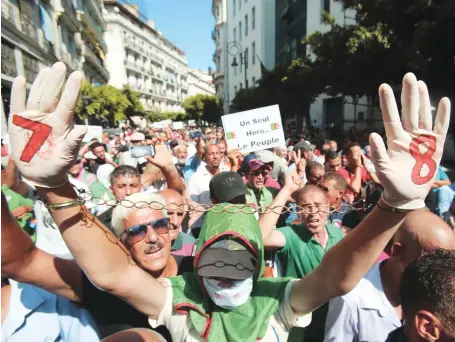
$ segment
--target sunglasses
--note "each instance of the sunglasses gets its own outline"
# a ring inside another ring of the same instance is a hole
[[[260,175],[265,176],[268,174],[266,171],[262,170],[258,170],[256,171],[250,172],[250,175],[256,177]]]
[[[125,230],[122,234],[122,236],[125,235],[125,236],[122,240],[127,246],[131,246],[140,241],[143,240],[147,233],[148,226],[151,226],[157,234],[168,234],[170,227],[170,222],[169,218],[163,218],[153,221],[148,224],[141,224],[133,226]]]

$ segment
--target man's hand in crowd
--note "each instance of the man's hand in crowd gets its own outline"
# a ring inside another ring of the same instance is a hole
[[[86,126],[73,126],[73,116],[84,74],[78,71],[72,73],[65,85],[66,73],[66,68],[63,63],[59,62],[54,64],[52,68],[46,68],[40,71],[31,88],[27,103],[26,100],[26,81],[24,77],[20,76],[15,79],[12,86],[11,109],[9,123],[9,130],[12,146],[12,157],[24,178],[37,186],[50,188],[57,187],[67,182],[67,173],[77,157],[82,139],[87,131]]]
[[[204,155],[205,151],[205,143],[203,139],[199,137],[197,138],[195,138],[196,146],[196,154],[201,160]]]
[[[26,215],[33,210],[33,207],[27,206],[22,206],[13,210],[12,213],[13,216],[19,219],[21,219]]]
[[[301,188],[302,182],[301,178],[295,173],[297,172],[292,172],[287,174],[286,173],[285,177],[283,189],[286,189],[289,193],[291,195],[298,191]]]
[[[227,156],[230,162],[231,166],[231,171],[235,171],[236,173],[240,167],[240,160],[242,156],[242,154],[239,149],[232,149],[228,154],[228,156]]]
[[[154,146],[155,148],[155,155],[153,156],[145,156],[145,159],[150,163],[161,169],[174,166],[172,159],[172,155],[166,146],[166,145],[162,144],[158,144]]]

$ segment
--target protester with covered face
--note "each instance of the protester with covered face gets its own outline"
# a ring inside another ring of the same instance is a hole
[[[59,207],[52,213],[67,244],[81,267],[95,285],[125,300],[148,316],[151,325],[162,323],[169,329],[174,341],[210,339],[221,341],[247,341],[276,339],[276,334],[285,340],[290,327],[307,325],[312,311],[334,297],[346,294],[360,281],[410,211],[421,207],[431,185],[431,179],[418,187],[413,186],[411,175],[414,163],[408,147],[414,133],[434,136],[437,150],[441,152],[448,126],[450,102],[446,99],[442,99],[435,122],[435,129],[431,132],[431,125],[418,128],[419,114],[431,123],[431,110],[418,104],[427,97],[426,89],[419,94],[417,81],[414,75],[408,73],[403,80],[403,99],[413,104],[403,107],[404,129],[401,124],[392,89],[385,84],[380,87],[380,97],[388,139],[396,139],[397,145],[389,144],[389,155],[381,138],[374,134],[370,137],[377,171],[385,188],[382,200],[353,232],[326,253],[321,263],[313,272],[295,282],[281,277],[271,280],[261,279],[262,267],[262,239],[257,221],[250,213],[240,214],[222,205],[222,213],[213,209],[207,214],[199,239],[194,264],[196,272],[158,281],[131,262],[120,245],[111,242],[112,235],[77,200],[77,195],[67,183],[67,171],[76,156],[73,152],[85,132],[85,127],[70,127],[83,75],[76,71],[70,77],[60,102],[58,93],[31,90],[32,96],[39,96],[36,102],[55,104],[57,109],[44,107],[39,123],[45,123],[59,115],[55,129],[56,148],[62,152],[46,156],[48,167],[44,170],[37,167],[43,156],[37,155],[27,167],[20,161],[26,142],[23,136],[26,132],[18,126],[10,124],[10,136],[16,137],[12,143],[13,156],[25,178],[40,186],[37,191],[50,208]],[[137,225],[152,231],[161,208],[139,208],[134,217],[123,218],[116,227],[127,230],[126,238],[136,240]],[[62,89],[66,70],[64,63],[56,63],[49,72],[38,77],[44,77],[43,82],[35,82],[35,88],[46,83],[46,89]],[[12,109],[15,114],[26,117],[30,115],[25,109],[25,78],[17,78],[13,87]],[[441,154],[437,153],[433,160],[438,165]],[[87,221],[92,224],[91,230],[86,228]],[[415,127],[407,125],[408,121],[416,123]],[[228,259],[239,262],[235,264],[227,263]]]

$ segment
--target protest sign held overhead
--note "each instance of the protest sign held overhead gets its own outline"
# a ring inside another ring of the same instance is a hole
[[[282,126],[281,117],[278,105],[265,107],[256,109],[222,116],[223,127],[225,131],[227,144],[229,149],[237,148],[244,152],[252,152],[270,148],[285,144],[284,132]]]

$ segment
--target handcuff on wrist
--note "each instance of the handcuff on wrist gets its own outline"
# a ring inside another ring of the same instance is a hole
[[[399,213],[408,213],[413,211],[416,209],[403,209],[392,207],[391,206],[385,207],[381,206],[379,202],[376,205],[380,210],[384,212]]]
[[[54,204],[49,204],[40,196],[36,190],[34,190],[34,192],[33,197],[40,203],[44,204],[46,208],[50,211],[55,211],[62,210],[78,206],[84,205],[86,202],[83,198],[78,197],[77,199]],[[79,193],[85,193],[85,190],[76,188],[77,187],[72,184],[71,184],[78,194]]]

